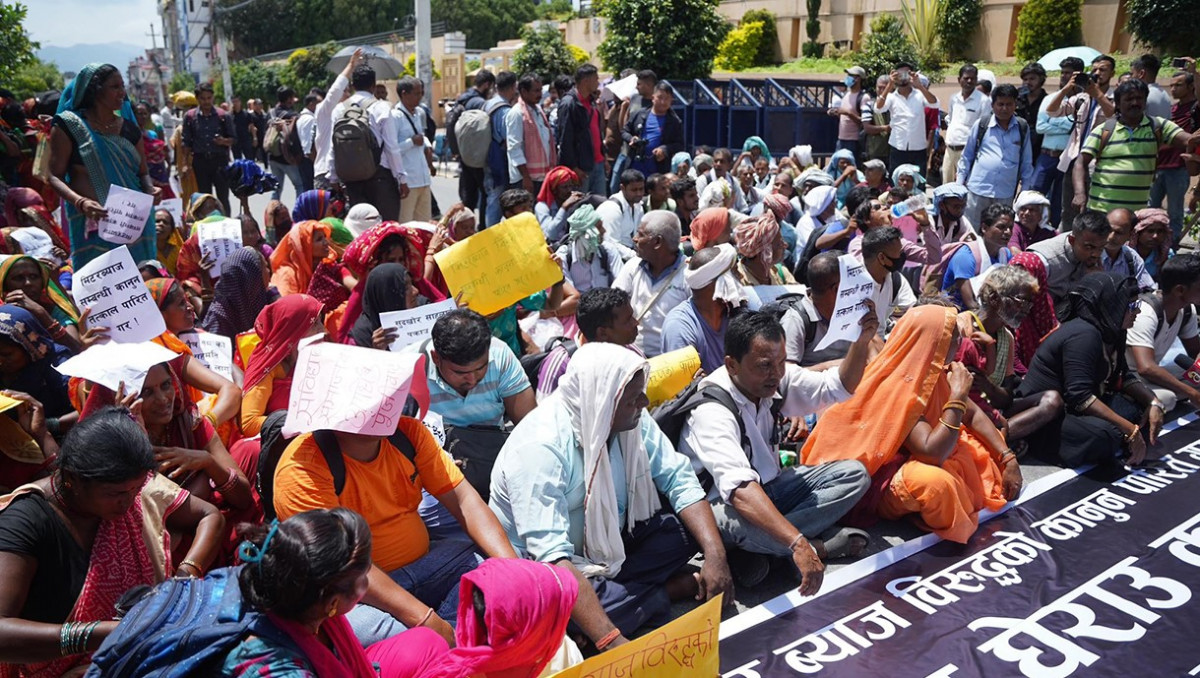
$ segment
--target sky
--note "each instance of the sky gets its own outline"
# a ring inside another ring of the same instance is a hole
[[[25,26],[31,38],[46,46],[70,46],[78,44],[121,43],[150,47],[149,26],[154,23],[156,33],[161,33],[161,21],[157,15],[154,0],[22,0],[28,9]],[[162,45],[161,36],[157,44]]]

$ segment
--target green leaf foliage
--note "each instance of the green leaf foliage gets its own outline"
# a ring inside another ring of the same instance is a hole
[[[408,76],[417,77],[416,53],[409,55],[404,64],[402,76]],[[430,61],[432,76],[435,80],[440,79],[441,75],[436,66],[436,62],[431,58]]]
[[[758,21],[750,22],[743,21],[738,27],[730,31],[720,45],[714,63],[715,68],[725,71],[739,71],[748,69],[754,66],[763,32],[763,23]]]
[[[23,100],[48,90],[61,90],[64,85],[63,77],[56,65],[51,62],[44,62],[35,57],[32,62],[20,66],[6,84],[19,99]]]
[[[301,100],[310,89],[317,88],[326,89],[336,76],[327,70],[327,64],[341,48],[336,42],[328,42],[314,47],[297,49],[288,58],[286,66],[279,74],[282,84],[293,88]]]
[[[283,80],[282,76],[286,66],[282,64],[265,64],[252,59],[231,63],[230,68],[234,94],[244,100],[253,98],[262,99],[267,107],[273,106],[276,100],[278,88],[282,85]],[[181,89],[191,89],[189,86]],[[174,91],[174,82],[171,87]]]
[[[942,61],[938,30],[942,9],[942,0],[912,0],[911,6],[908,0],[902,0],[901,5],[906,27],[924,67],[940,67]]]
[[[717,11],[719,0],[674,0],[668,1],[632,0],[600,0],[597,12],[607,20],[606,35],[597,52],[607,70],[618,72],[626,68],[654,70],[660,78],[681,79],[705,78],[711,73],[718,47],[731,26]]]
[[[445,20],[449,30],[457,30],[466,34],[468,49],[490,49],[502,41],[519,37],[524,26],[536,18],[536,8],[532,0],[432,0],[432,16],[434,21]]]
[[[892,14],[883,13],[873,19],[870,26],[871,32],[864,37],[862,46],[857,55],[857,62],[868,72],[869,82],[873,82],[878,76],[890,73],[898,62],[908,62],[920,65],[920,59],[916,48],[907,35],[900,19]]]
[[[949,59],[965,59],[981,23],[982,13],[982,0],[941,0],[942,8],[938,30],[942,47]]]
[[[754,62],[754,66],[764,66],[777,64],[780,60],[777,55],[778,37],[776,16],[770,11],[766,9],[758,9],[745,12],[740,23],[759,22],[763,23],[762,34],[759,43],[759,48]]]
[[[8,4],[0,2],[0,82],[8,83],[22,67],[34,64],[37,60],[33,52],[40,47],[39,43],[31,41],[23,25],[27,12],[27,7],[19,2]]]
[[[552,24],[541,24],[536,29],[526,28],[523,35],[524,43],[514,54],[511,60],[513,71],[519,74],[537,73],[543,83],[551,83],[555,76],[574,73],[578,65],[575,57],[556,26]]]
[[[1200,25],[1200,4],[1194,0],[1128,0],[1126,7],[1128,19],[1128,29],[1140,42],[1170,54],[1200,56],[1200,31],[1196,30],[1196,26]],[[1188,25],[1192,29],[1180,29]]]
[[[1018,62],[1036,61],[1052,49],[1083,44],[1082,31],[1082,0],[1029,0],[1022,9],[1018,17],[1018,25],[1014,51]]]
[[[170,92],[173,93],[180,91],[193,91],[197,84],[191,73],[183,72],[176,72],[173,76],[168,86]],[[236,68],[238,64],[231,64],[231,73]]]

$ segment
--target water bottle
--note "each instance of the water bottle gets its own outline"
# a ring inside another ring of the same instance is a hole
[[[891,213],[894,218],[900,218],[917,211],[925,211],[928,205],[924,192],[918,192],[906,200],[891,207]]]

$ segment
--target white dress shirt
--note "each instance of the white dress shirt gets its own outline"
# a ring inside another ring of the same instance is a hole
[[[348,107],[356,104],[368,112],[369,125],[381,150],[381,165],[392,173],[398,184],[408,184],[399,140],[396,134],[396,127],[392,124],[391,111],[388,104],[375,98],[371,93],[358,91],[348,99],[337,105],[331,118],[335,121],[341,119]],[[332,164],[329,176],[333,177]]]
[[[327,176],[332,174],[332,129],[334,117],[333,112],[340,102],[349,84],[348,78],[339,74],[328,90],[324,99],[316,106],[315,117],[316,128],[315,143],[317,151],[314,163],[314,176]]]
[[[300,111],[296,122],[297,134],[300,140],[303,153],[307,156],[311,153],[315,142],[315,136],[316,118],[314,113],[305,108]]]
[[[961,92],[956,92],[951,98],[947,120],[947,127],[945,137],[945,142],[948,146],[959,147],[965,146],[971,127],[982,115],[989,105],[989,99],[977,89],[973,89],[971,96],[964,99]]]
[[[877,112],[889,112],[891,132],[889,138],[890,146],[900,151],[925,150],[928,144],[924,113],[925,108],[937,109],[939,105],[937,101],[929,102],[919,90],[914,87],[906,98],[897,91],[890,92],[881,107],[879,98],[874,105]]]
[[[644,209],[640,202],[631,206],[622,193],[618,192],[596,208],[596,214],[601,218],[605,231],[604,239],[614,244],[621,252],[623,261],[636,257],[636,253],[633,249],[633,243],[632,238],[638,227],[644,214]]]
[[[431,177],[426,156],[425,119],[423,112],[419,109],[409,111],[401,102],[392,111],[392,121],[401,151],[403,163],[408,177],[407,182],[410,188],[420,188],[431,184]],[[417,134],[423,139],[421,144],[413,144],[413,138]]]

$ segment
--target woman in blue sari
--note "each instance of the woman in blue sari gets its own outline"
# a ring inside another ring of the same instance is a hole
[[[161,190],[153,185],[146,161],[142,136],[127,97],[122,77],[116,67],[108,64],[90,64],[85,66],[62,94],[51,134],[51,185],[63,200],[70,227],[73,269],[77,271],[92,259],[118,246],[101,239],[97,224],[107,213],[104,207],[111,186],[115,185],[153,195],[157,203]],[[152,213],[146,220],[141,237],[128,244],[133,261],[156,259],[156,238]]]

